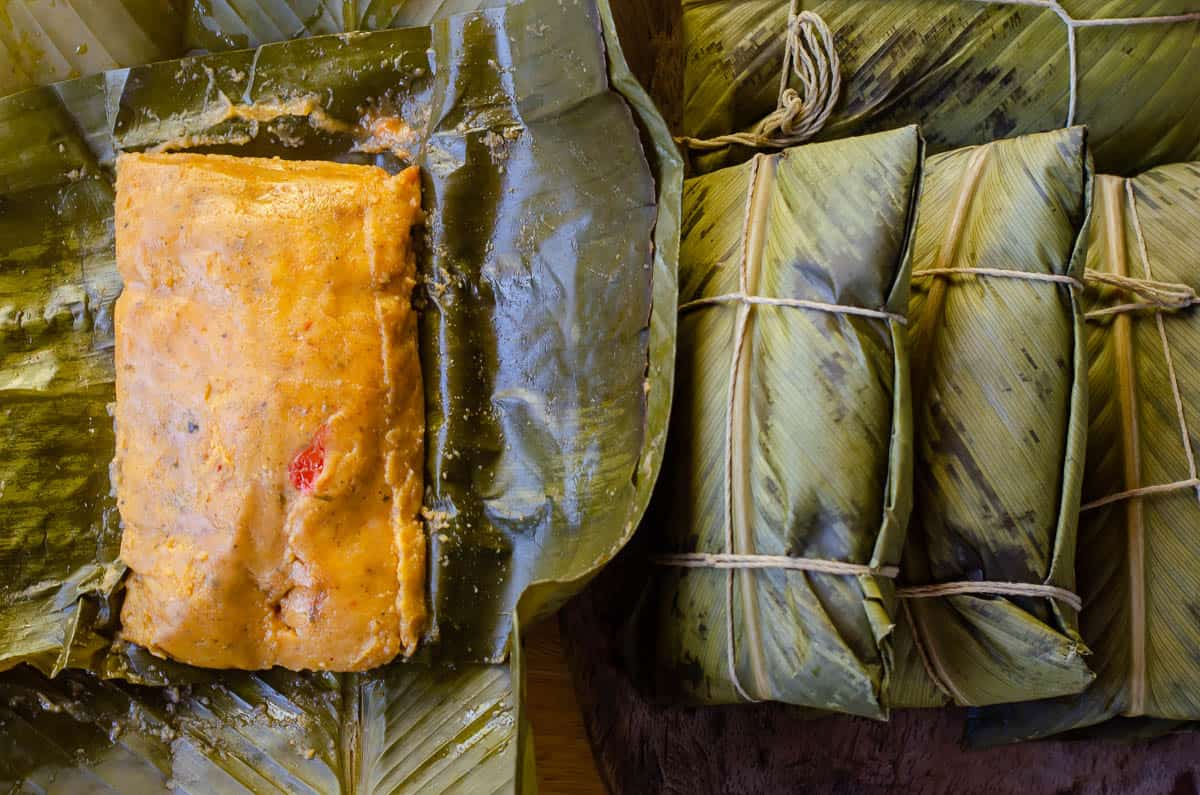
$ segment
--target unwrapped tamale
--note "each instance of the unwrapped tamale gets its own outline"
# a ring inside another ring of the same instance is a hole
[[[115,216],[117,263],[126,286],[116,306],[116,454],[114,472],[123,527],[121,556],[131,569],[121,616],[123,637],[172,658],[207,667],[363,670],[414,650],[424,623],[425,538],[418,517],[422,493],[424,410],[414,311],[409,298],[416,278],[410,231],[421,211],[417,169],[394,176],[371,166],[186,154],[122,155],[118,161]]]
[[[886,715],[883,694],[892,666],[890,636],[895,619],[894,578],[909,510],[911,483],[911,432],[906,333],[910,249],[922,155],[919,133],[912,127],[873,136],[796,148],[686,182],[680,276],[680,334],[677,387],[665,467],[654,510],[662,530],[657,567],[656,689],[665,697],[705,704],[768,699],[874,717]]]
[[[1148,720],[1200,721],[1200,507],[1196,431],[1200,421],[1200,320],[1194,308],[1200,276],[1200,163],[1163,166],[1132,179],[1104,176],[1097,178],[1095,212],[1088,258],[1087,323],[1091,404],[1087,464],[1079,532],[1079,586],[1084,602],[1081,630],[1092,651],[1097,681],[1080,696],[979,710],[970,726],[971,741],[984,744],[1040,737],[1108,722],[1107,735],[1146,731]]]
[[[932,153],[1075,124],[1086,124],[1099,170],[1132,175],[1148,167],[1200,157],[1200,126],[1193,121],[1200,102],[1200,50],[1194,43],[1200,32],[1200,6],[1193,0],[1094,0],[1090,2],[1006,0],[683,0],[682,45],[684,52],[682,135],[705,139],[757,127],[777,106],[790,8],[817,15],[828,25],[840,63],[841,93],[817,138],[835,138],[919,122]],[[707,170],[746,158],[748,149],[701,154],[696,161]],[[822,105],[794,73],[788,83],[810,107]]]
[[[1084,129],[1071,128],[948,152],[927,160],[915,245],[910,328],[914,410],[914,508],[900,575],[905,619],[897,634],[897,674],[891,693],[892,706],[927,706],[951,700],[963,705],[982,705],[1079,692],[1092,680],[1077,626],[1074,560],[1086,430],[1086,367],[1080,299],[1092,183]]]

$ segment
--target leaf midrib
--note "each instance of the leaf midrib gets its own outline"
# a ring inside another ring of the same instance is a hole
[[[733,553],[755,554],[749,464],[749,446],[751,442],[749,374],[752,360],[753,305],[743,302],[738,304],[734,341],[735,349],[731,371],[728,459],[729,517]],[[749,296],[757,295],[766,240],[770,199],[774,186],[778,156],[757,155],[752,164],[746,222],[743,237],[743,252],[739,270],[739,292]],[[747,643],[747,654],[757,694],[764,695],[770,693],[770,680],[763,654],[761,618],[756,597],[757,572],[750,570],[730,571],[730,576],[737,576],[744,609],[742,625]],[[736,667],[736,650],[732,649],[733,663]],[[734,620],[731,602],[729,620]]]
[[[1145,630],[1144,513],[1142,499],[1135,496],[1128,500],[1125,509],[1129,585],[1130,637],[1129,705],[1126,715],[1137,716],[1143,714],[1145,707]],[[1137,412],[1137,395],[1132,326],[1132,316],[1128,313],[1118,313],[1113,323],[1117,384],[1117,397],[1121,420],[1120,430],[1123,458],[1123,491],[1131,491],[1141,487],[1140,427]],[[1129,276],[1122,194],[1126,180],[1105,180],[1101,183],[1106,216],[1104,225],[1113,232],[1108,239],[1108,257],[1117,276]]]
[[[934,354],[943,312],[948,285],[945,276],[935,276],[930,285],[921,316],[913,330],[910,359],[913,376],[912,394],[913,404],[919,410],[927,402],[931,380],[927,368]],[[963,240],[964,232],[992,147],[985,144],[976,148],[971,154],[960,181],[949,223],[931,269],[943,269],[955,267]],[[953,681],[937,652],[936,644],[931,642],[932,634],[926,623],[926,615],[922,605],[916,604],[907,611],[912,620],[914,641],[925,653],[921,656],[929,665],[929,675],[959,704],[969,704],[969,698]],[[926,566],[927,575],[931,566]]]

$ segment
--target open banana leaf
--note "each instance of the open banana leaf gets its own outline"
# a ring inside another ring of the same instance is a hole
[[[0,101],[0,395],[0,435],[9,445],[0,485],[0,668],[27,662],[52,675],[70,666],[140,682],[243,689],[237,708],[204,719],[254,738],[259,713],[309,712],[305,694],[328,678],[204,672],[155,660],[137,649],[109,648],[122,568],[116,557],[120,532],[107,479],[113,436],[105,405],[112,399],[112,303],[119,291],[112,255],[112,161],[117,150],[159,147],[422,166],[427,221],[422,352],[430,417],[427,468],[432,604],[437,622],[425,646],[427,659],[455,663],[462,675],[413,664],[340,680],[329,711],[373,736],[383,757],[425,764],[410,782],[445,764],[445,783],[472,792],[515,788],[526,763],[512,756],[504,778],[470,756],[478,726],[409,747],[425,730],[396,721],[396,713],[436,715],[435,703],[467,715],[481,691],[505,691],[509,710],[517,708],[514,628],[555,608],[621,548],[637,524],[658,471],[671,394],[681,163],[660,117],[625,65],[607,4],[531,2],[439,19],[430,27],[320,38],[124,70],[16,94]],[[228,760],[219,728],[208,745],[116,738],[73,757],[79,776],[106,776],[115,790],[137,789],[134,767],[105,763],[113,746],[133,745],[161,771],[178,770],[190,748],[230,773],[242,789],[291,789],[291,772],[274,768],[285,748],[248,745],[237,763]],[[47,744],[16,743],[15,734],[61,713],[47,708],[4,723],[0,773],[22,782],[70,765]],[[133,684],[97,683],[81,673],[50,682],[21,670],[3,679],[53,702],[62,687],[95,691],[100,704],[130,712],[161,697]],[[341,765],[298,777],[316,791],[364,789],[367,768]],[[512,729],[487,729],[477,746],[489,758],[529,743]],[[378,147],[370,122],[390,113],[408,122],[403,137]],[[373,724],[357,706],[372,687],[383,701]],[[199,715],[209,708],[199,699],[167,710]],[[94,713],[71,711],[85,733]]]
[[[214,51],[245,48],[275,41],[356,30],[378,30],[395,27],[427,25],[438,19],[462,12],[504,6],[508,0],[188,0],[184,43],[187,48]]]
[[[0,97],[26,88],[93,74],[109,69],[146,63],[183,54],[186,10],[177,0],[3,0],[0,4]]]
[[[1200,129],[1194,118],[1200,106],[1200,50],[1193,45],[1200,32],[1200,5],[1193,0],[1067,0],[1047,2],[976,0],[802,0],[800,10],[818,13],[832,30],[841,64],[841,98],[818,137],[835,138],[919,122],[932,153],[1075,124],[1087,124],[1098,170],[1131,175],[1152,166],[1200,157]],[[684,96],[682,134],[704,139],[754,127],[776,107],[790,0],[683,0]],[[722,151],[696,158],[697,167],[706,171],[748,157],[748,149]],[[1193,12],[1191,19],[1111,26],[1099,20],[1169,16]],[[1077,57],[1074,113],[1072,109],[1070,31],[1074,31]],[[791,87],[801,90],[800,80],[792,78]]]
[[[512,613],[527,584],[544,580],[577,581],[611,556],[631,532],[652,482],[665,429],[647,419],[667,406],[671,320],[651,329],[656,200],[637,128],[624,99],[609,88],[597,14],[546,11],[533,2],[451,19],[430,28],[307,40],[133,69],[15,96],[4,103],[13,140],[35,140],[37,147],[10,146],[7,277],[12,285],[8,353],[9,433],[30,433],[38,446],[10,463],[49,471],[13,471],[6,500],[34,502],[27,517],[7,511],[15,572],[4,584],[11,594],[55,579],[34,565],[71,570],[61,578],[78,592],[111,590],[114,573],[94,574],[86,565],[111,561],[112,518],[107,482],[108,430],[87,433],[86,476],[64,470],[52,430],[75,439],[108,401],[110,304],[120,287],[111,271],[109,172],[112,151],[164,145],[256,154],[367,160],[356,123],[382,100],[406,119],[420,120],[404,150],[378,157],[422,164],[429,207],[423,349],[428,389],[432,586],[438,655],[457,661],[503,661]],[[80,383],[99,389],[89,411],[64,411]],[[80,559],[69,564],[40,546],[58,541]],[[18,399],[53,408],[45,418],[15,410]],[[59,504],[33,493],[65,480]],[[674,304],[669,280],[660,303]],[[539,600],[549,606],[566,597],[558,594]],[[536,28],[554,22],[554,38]],[[69,612],[76,598],[54,602]]]
[[[1200,499],[1195,488],[1184,485],[1149,495],[1116,500],[1084,509],[1080,520],[1079,579],[1084,605],[1081,630],[1093,653],[1097,681],[1080,696],[978,711],[968,728],[972,743],[987,744],[1045,736],[1091,726],[1115,736],[1143,729],[1148,717],[1157,733],[1172,727],[1172,721],[1200,721]],[[1200,421],[1200,326],[1194,309],[1182,306],[1095,315],[1090,313],[1142,300],[1125,290],[1101,284],[1087,290],[1091,404],[1084,505],[1135,489],[1195,479],[1196,423]],[[1096,214],[1088,260],[1090,272],[1200,287],[1196,255],[1200,248],[1200,163],[1168,165],[1129,180],[1103,175],[1096,183]],[[1181,401],[1177,408],[1173,378]]]
[[[962,705],[983,705],[1080,692],[1092,679],[1079,633],[1077,610],[1061,594],[1074,591],[1076,531],[1086,443],[1087,371],[1083,318],[1074,285],[1045,278],[1082,280],[1093,183],[1084,129],[1076,127],[959,150],[930,158],[926,166],[914,253],[911,324],[915,449],[914,502],[902,573],[906,621],[898,631],[898,671],[891,694],[893,706],[932,706],[952,699]],[[1010,595],[984,590],[995,583],[1062,589]],[[966,585],[956,593],[912,590],[953,583]]]
[[[668,554],[726,553],[848,563],[859,571],[827,572],[770,565],[765,568],[686,567],[666,556],[657,570],[657,692],[699,704],[771,700],[880,718],[887,716],[883,696],[892,667],[891,634],[897,607],[892,576],[898,563],[911,499],[911,409],[905,330],[911,247],[923,149],[917,130],[910,127],[863,138],[799,147],[690,180],[685,185],[680,271],[681,339],[667,470],[656,497],[650,526],[662,528],[661,547]],[[803,302],[792,306],[724,301],[737,294]],[[866,314],[845,314],[821,305],[840,305]]]
[[[521,792],[532,783],[519,766],[520,735],[514,684],[520,675],[518,666],[468,665],[451,671],[415,665],[397,665],[364,675],[300,674],[278,669],[257,674],[225,673],[206,682],[182,686],[148,687],[99,678],[72,669],[51,680],[27,667],[9,672],[0,681],[0,785],[5,791],[125,793],[328,793]]]

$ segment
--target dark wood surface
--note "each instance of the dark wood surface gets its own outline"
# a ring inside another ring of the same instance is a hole
[[[976,752],[960,749],[963,710],[900,711],[888,724],[855,718],[808,719],[782,705],[762,704],[715,708],[692,708],[653,704],[640,694],[622,667],[619,649],[621,623],[645,573],[632,571],[628,558],[640,545],[636,544],[566,608],[560,618],[566,653],[601,777],[613,794],[744,795],[795,793],[910,793],[917,795],[1190,795],[1200,792],[1200,734],[1190,734],[1133,744],[1114,741],[1038,742]]]
[[[526,675],[526,710],[533,730],[537,771],[538,792],[542,795],[602,795],[605,791],[593,759],[563,652],[558,621],[551,619],[536,624],[524,639]]]

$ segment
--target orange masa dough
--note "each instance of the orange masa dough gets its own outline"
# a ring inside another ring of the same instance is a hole
[[[131,570],[122,615],[122,637],[180,661],[211,668],[365,670],[414,651],[425,625],[425,539],[418,517],[422,492],[424,410],[414,311],[410,300],[416,274],[410,233],[421,212],[417,169],[390,176],[378,167],[190,154],[126,154],[117,161],[116,258],[126,286],[115,309],[117,446],[114,474],[123,526],[121,556]]]

